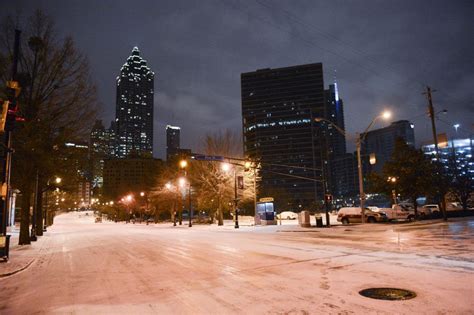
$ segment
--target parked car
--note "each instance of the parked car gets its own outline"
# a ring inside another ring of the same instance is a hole
[[[361,216],[361,211],[359,207],[342,207],[338,212],[337,222],[338,221],[345,225],[351,223],[362,223]],[[366,222],[371,223],[388,221],[387,216],[383,211],[376,212],[366,208],[364,212],[366,218]]]
[[[278,214],[277,215],[277,219],[284,220],[296,220],[298,216],[297,213],[290,211],[284,211]]]
[[[102,221],[102,217],[96,217],[95,219],[95,223],[101,223]]]
[[[448,202],[446,205],[446,210],[449,211],[459,211],[463,210],[463,209],[462,205],[458,202]]]
[[[415,219],[415,213],[413,208],[409,206],[407,206],[403,204],[395,204],[390,208],[383,208],[382,211],[386,214],[389,221],[392,220],[406,220],[411,221]],[[422,217],[428,216],[430,215],[430,211],[421,207],[420,206],[417,210],[419,217],[424,218]]]
[[[440,209],[438,205],[436,204],[428,204],[421,207],[422,210],[429,214],[435,215],[439,215],[440,213]]]

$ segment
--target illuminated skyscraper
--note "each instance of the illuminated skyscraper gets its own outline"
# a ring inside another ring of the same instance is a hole
[[[112,121],[110,128],[106,129],[103,125],[102,120],[97,120],[92,130],[90,135],[89,150],[89,156],[91,164],[92,180],[93,187],[102,187],[103,183],[103,174],[104,160],[110,158],[114,156],[115,142],[115,125]]]
[[[343,100],[339,96],[337,82],[334,82],[334,84],[329,85],[329,89],[325,90],[326,111],[327,119],[340,128],[340,129],[345,130],[344,116],[343,105]],[[346,140],[344,135],[339,132],[330,124],[328,124],[328,139],[330,144],[329,146],[330,154],[334,157],[344,155],[346,152]]]
[[[135,154],[145,157],[152,157],[153,149],[153,110],[154,88],[154,72],[147,66],[147,62],[141,57],[138,48],[134,47],[131,55],[121,69],[120,74],[117,78],[116,111],[116,140],[115,157],[124,158],[131,154]]]
[[[323,199],[324,192],[321,169],[327,163],[325,131],[313,118],[325,117],[325,101],[322,63],[317,63],[276,69],[264,69],[242,74],[241,79],[242,114],[243,118],[244,150],[246,156],[261,161],[261,180],[258,186],[258,197],[275,197],[275,201],[281,207],[296,209],[306,208]]]

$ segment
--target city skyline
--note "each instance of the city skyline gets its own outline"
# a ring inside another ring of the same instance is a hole
[[[165,126],[169,124],[182,126],[182,146],[195,149],[204,135],[216,129],[229,129],[240,133],[240,102],[239,73],[267,67],[273,68],[318,62],[325,64],[325,78],[332,78],[336,69],[340,95],[345,101],[346,127],[350,134],[361,131],[384,106],[392,109],[395,121],[404,119],[414,121],[418,145],[432,138],[429,119],[426,114],[427,100],[422,94],[427,84],[438,91],[433,96],[436,111],[447,109],[448,113],[439,117],[438,130],[455,136],[454,123],[460,123],[457,136],[464,137],[471,131],[473,109],[470,85],[474,78],[469,69],[474,66],[470,55],[474,54],[473,43],[464,39],[472,37],[473,22],[468,13],[474,4],[464,1],[449,4],[441,1],[431,2],[428,12],[423,4],[406,1],[381,5],[377,2],[351,3],[318,4],[303,2],[289,6],[282,4],[271,4],[265,0],[248,3],[238,1],[220,2],[206,1],[198,5],[184,1],[164,1],[157,4],[145,3],[137,4],[130,13],[124,2],[116,2],[113,7],[93,2],[67,4],[53,1],[37,1],[33,7],[30,2],[23,1],[7,4],[5,14],[19,12],[25,16],[37,7],[53,17],[62,31],[61,36],[72,35],[80,49],[88,55],[103,106],[102,119],[109,122],[114,116],[114,79],[117,67],[135,45],[146,51],[147,60],[159,73],[156,84],[160,88],[155,97],[154,145],[156,157],[165,158],[166,152]],[[348,140],[348,152],[353,151],[354,143]],[[388,122],[375,127],[388,126]],[[189,112],[195,113],[190,120]]]

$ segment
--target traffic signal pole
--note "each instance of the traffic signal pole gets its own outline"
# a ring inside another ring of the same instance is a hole
[[[0,231],[3,236],[6,236],[6,230],[9,205],[10,185],[11,163],[12,154],[11,143],[11,132],[13,124],[15,120],[15,116],[7,113],[7,119],[5,127],[4,144],[4,152],[2,174],[2,196],[3,200],[0,204],[1,216],[1,224]],[[15,30],[15,37],[13,55],[13,60],[11,74],[11,80],[9,83],[8,96],[9,106],[9,110],[14,110],[17,105],[17,96],[16,90],[13,86],[13,83],[16,83],[19,55],[21,30]]]

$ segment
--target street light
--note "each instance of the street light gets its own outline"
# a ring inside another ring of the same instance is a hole
[[[389,178],[388,176],[387,182],[392,183],[390,184],[395,185],[397,181],[397,178],[396,177],[390,176]],[[395,205],[396,204],[397,204],[396,190],[394,189],[392,189],[392,197]]]
[[[178,189],[177,186],[174,186],[169,182],[168,181],[165,185],[165,188],[169,191],[173,193],[173,199],[177,198]],[[176,218],[177,212],[176,207],[177,203],[176,200],[174,200],[173,205],[173,226],[176,226]],[[179,182],[179,186],[184,187],[184,180],[183,178],[183,182],[182,186]],[[178,179],[178,183],[180,180],[181,179]],[[176,191],[174,188],[176,187]],[[181,221],[180,222],[181,224]]]
[[[181,160],[179,164],[179,165],[181,169],[185,169],[187,167],[188,163],[186,160]]]
[[[58,177],[56,177],[55,180],[56,183],[59,184],[62,182],[62,178]]]
[[[363,184],[362,166],[361,157],[361,145],[370,129],[375,123],[379,119],[381,118],[385,120],[389,119],[392,115],[391,112],[386,110],[379,115],[373,118],[371,122],[362,134],[356,133],[356,146],[357,156],[358,172],[359,188],[359,192],[361,215],[361,219],[362,223],[365,223],[365,215],[364,210],[365,196]],[[318,122],[324,121],[332,125],[340,133],[345,136],[347,135],[345,131],[331,121],[324,118],[315,118],[315,121]]]
[[[188,226],[191,227],[192,227],[192,219],[193,213],[192,209],[191,190],[191,183],[189,179],[188,182],[188,198],[189,208],[188,212],[189,218],[189,222]],[[181,160],[180,162],[180,166],[184,171],[184,175],[187,179],[187,175],[186,168],[188,166],[188,162],[185,160]]]
[[[234,165],[233,169],[234,181],[234,213],[235,223],[234,228],[239,228],[238,217],[238,212],[237,205],[238,201],[237,190],[237,182],[236,169]],[[224,172],[229,172],[231,168],[231,165],[228,163],[223,163],[221,167]]]

